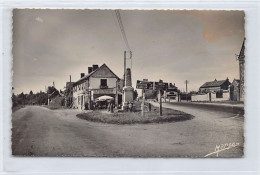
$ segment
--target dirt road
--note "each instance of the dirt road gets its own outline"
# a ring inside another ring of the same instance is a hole
[[[105,124],[89,122],[78,118],[75,115],[81,111],[75,110],[50,110],[46,108],[37,106],[28,106],[17,111],[13,114],[12,145],[13,155],[20,156],[87,156],[116,157],[120,156],[129,157],[203,157],[209,153],[214,152],[216,145],[228,143],[240,143],[236,147],[228,149],[218,153],[218,157],[241,157],[243,154],[243,118],[239,115],[223,112],[219,112],[201,109],[180,107],[176,107],[169,104],[164,104],[168,107],[181,110],[196,116],[191,120],[181,122],[161,124],[153,124],[121,125]],[[208,157],[216,157],[215,153]]]

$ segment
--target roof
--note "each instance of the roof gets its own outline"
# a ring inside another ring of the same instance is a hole
[[[51,95],[50,93],[49,98],[54,98],[58,96],[62,96],[58,90],[56,91],[54,91]]]
[[[89,78],[90,77],[96,72],[103,68],[104,67],[108,68],[110,70],[108,71],[112,71],[110,72],[115,75],[117,79],[121,79],[106,65],[107,64],[103,64],[103,65],[99,67],[95,70],[81,78],[73,84],[75,84],[75,85],[80,82],[84,80]]]
[[[66,88],[72,87],[74,83],[75,82],[66,82]]]
[[[215,79],[214,81],[206,82],[199,88],[215,87],[219,87],[220,86],[228,80],[229,79],[223,80],[219,80],[219,81]]]
[[[240,80],[238,79],[234,79],[232,83],[235,82],[238,84],[240,83]]]
[[[241,49],[239,55],[239,59],[244,59],[245,55],[244,53],[245,47],[245,42],[246,38],[244,38]]]

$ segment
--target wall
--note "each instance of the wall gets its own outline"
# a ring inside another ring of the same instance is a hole
[[[210,87],[208,88],[200,88],[200,91],[205,91],[203,90],[212,91],[217,91],[221,89],[220,87]]]
[[[88,90],[92,90],[91,93],[92,99],[96,98],[97,96],[97,94],[94,98],[93,89],[100,89],[100,83],[101,79],[107,79],[107,81],[108,89],[101,89],[102,93],[104,91],[109,91],[110,93],[108,94],[115,94],[114,90],[108,88],[115,88],[116,86],[116,84],[117,78],[98,78],[90,77],[89,80],[82,81],[80,84],[76,85],[76,87],[73,87],[73,107],[76,108],[80,109],[84,109],[84,105],[86,101],[87,102],[89,103],[89,99]],[[105,93],[101,95],[106,95],[106,93]],[[110,92],[111,90],[112,92]],[[80,97],[80,101],[79,99]]]
[[[216,94],[213,94],[212,92],[212,99],[210,100],[215,101],[229,101],[230,99],[230,93],[228,92],[223,92],[223,98],[216,98]]]
[[[76,108],[80,109],[84,107],[84,104],[88,97],[88,80],[85,80],[83,81],[77,85],[73,87],[73,107]],[[77,99],[80,98],[80,101]],[[81,100],[83,99],[83,101]],[[82,97],[83,95],[83,98]]]
[[[115,88],[116,86],[116,84],[117,78],[95,78],[91,77],[89,78],[89,82],[90,86],[89,84],[89,89],[100,89],[100,83],[101,79],[107,79],[107,82],[108,88]]]
[[[191,101],[209,101],[209,94],[200,94],[196,95],[192,95],[191,97]]]
[[[221,98],[216,98],[216,93],[211,93],[211,101],[229,101],[230,99],[230,94],[228,90],[227,92],[223,92],[223,97]],[[209,93],[205,94],[201,94],[193,95],[191,97],[191,101],[210,101],[209,97]]]

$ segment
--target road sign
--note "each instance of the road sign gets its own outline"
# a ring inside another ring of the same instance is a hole
[[[165,83],[161,81],[162,82],[153,82],[137,80],[136,87],[138,89],[142,89],[157,90],[167,90],[168,88],[168,83]],[[146,80],[148,79],[143,79]]]
[[[143,81],[137,80],[136,87],[138,89],[147,89],[147,83]]]
[[[161,81],[162,82],[155,82],[155,89],[158,90],[167,90],[168,88],[168,83],[165,83]]]

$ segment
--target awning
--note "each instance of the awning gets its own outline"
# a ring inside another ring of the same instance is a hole
[[[108,96],[104,95],[106,96],[101,96],[95,99],[95,101],[103,101],[110,100],[114,100],[114,98],[110,96]]]

